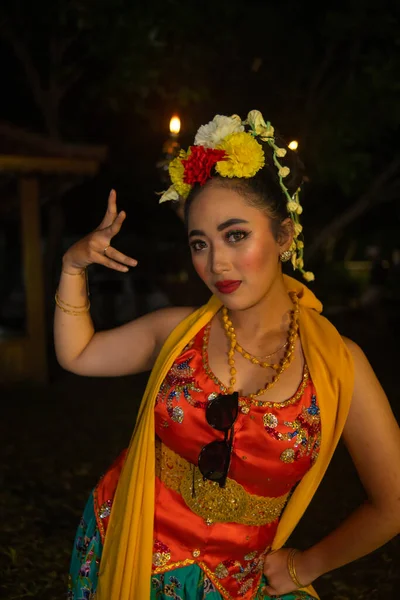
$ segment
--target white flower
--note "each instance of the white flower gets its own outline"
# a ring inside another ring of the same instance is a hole
[[[274,129],[271,125],[266,123],[263,117],[261,112],[257,110],[249,111],[247,118],[246,123],[248,123],[257,136],[258,134],[265,142],[267,138],[272,138],[274,135]]]
[[[168,201],[178,201],[179,199],[179,195],[174,186],[172,185],[164,192],[163,192],[161,197],[158,203],[162,203]]]
[[[194,145],[204,146],[206,148],[214,148],[224,139],[229,135],[233,133],[243,132],[244,128],[241,123],[240,117],[236,115],[229,117],[221,115],[216,115],[213,120],[207,124],[200,127],[195,137]]]

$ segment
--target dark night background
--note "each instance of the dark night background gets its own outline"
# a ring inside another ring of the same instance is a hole
[[[0,343],[25,331],[26,323],[19,206],[16,197],[18,173],[3,169],[2,155],[26,154],[24,134],[40,134],[40,146],[60,148],[63,143],[107,148],[97,176],[39,175],[40,191],[49,374],[47,384],[34,384],[28,378],[1,382],[2,417],[0,425],[2,464],[0,475],[0,597],[8,600],[31,597],[46,600],[63,598],[71,544],[85,498],[98,477],[129,440],[146,375],[112,379],[80,378],[64,372],[56,364],[51,338],[52,304],[63,253],[74,240],[99,225],[111,186],[118,191],[118,206],[129,215],[114,245],[139,260],[139,266],[127,275],[109,273],[100,267],[89,268],[94,320],[98,328],[110,327],[163,304],[198,304],[208,295],[192,273],[183,226],[170,206],[159,206],[155,192],[165,188],[157,168],[168,133],[169,118],[176,113],[182,118],[181,146],[189,145],[199,125],[210,121],[216,113],[246,115],[250,109],[259,109],[287,139],[299,140],[299,152],[308,169],[303,199],[307,267],[318,276],[312,288],[323,301],[330,319],[364,348],[387,392],[398,418],[400,403],[395,367],[399,360],[400,238],[400,131],[400,4],[394,1],[352,0],[345,2],[245,1],[111,0],[2,0],[0,11]],[[320,579],[315,586],[325,600],[383,600],[397,598],[400,581],[398,538],[370,556]],[[364,497],[345,450],[340,448],[325,480],[293,541],[305,548],[334,526]],[[2,133],[4,124],[20,128],[21,135],[11,143]]]

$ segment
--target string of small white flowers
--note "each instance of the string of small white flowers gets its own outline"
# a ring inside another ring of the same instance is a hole
[[[300,188],[291,196],[283,180],[286,177],[290,174],[290,169],[279,162],[279,158],[283,158],[287,153],[287,149],[278,147],[275,142],[275,138],[271,135],[267,135],[259,136],[273,149],[273,161],[278,171],[278,177],[280,186],[287,200],[286,208],[289,216],[293,222],[294,236],[290,251],[292,252],[291,261],[294,270],[298,269],[307,282],[313,281],[315,278],[312,272],[304,270],[304,241],[298,237],[302,234],[303,228],[300,222],[299,216],[303,211],[300,201]],[[274,130],[270,122],[266,122],[266,132],[273,132]],[[257,136],[256,132],[253,128],[252,135]]]

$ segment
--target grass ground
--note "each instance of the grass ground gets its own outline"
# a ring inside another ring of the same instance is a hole
[[[110,379],[81,378],[56,370],[51,384],[44,388],[21,386],[1,389],[2,415],[0,426],[0,449],[2,456],[0,470],[0,599],[5,600],[32,598],[40,600],[60,600],[66,597],[66,576],[75,529],[88,494],[99,476],[128,442],[145,382],[145,376]],[[320,579],[315,586],[324,600],[385,600],[397,598],[400,587],[400,542],[399,537],[371,555]],[[293,542],[300,547],[307,547],[331,529],[363,499],[363,492],[344,448],[340,447],[323,483],[295,534]],[[364,347],[388,394],[398,418],[400,414],[400,395],[395,365],[399,364],[400,351],[397,339],[400,332],[400,322],[388,314],[378,322],[375,318],[357,315],[334,317],[340,329]]]

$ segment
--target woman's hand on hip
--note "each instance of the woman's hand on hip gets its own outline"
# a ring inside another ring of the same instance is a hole
[[[264,563],[264,573],[268,583],[264,592],[271,596],[278,596],[289,593],[298,589],[290,575],[288,567],[288,556],[290,552],[291,548],[285,548],[268,553],[265,558]],[[307,565],[302,552],[298,551],[295,555],[294,562],[297,577],[303,586],[309,585],[314,579],[308,571]]]
[[[128,267],[133,267],[137,265],[137,260],[126,255],[120,252],[111,246],[112,238],[119,232],[126,217],[125,211],[117,212],[116,195],[115,191],[111,190],[108,200],[107,210],[103,219],[98,228],[81,239],[68,249],[63,258],[63,268],[70,271],[75,270],[81,270],[93,263],[101,264],[114,270],[124,272],[128,271]]]

